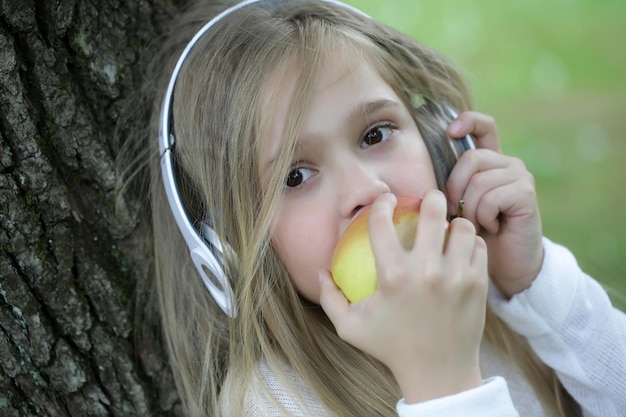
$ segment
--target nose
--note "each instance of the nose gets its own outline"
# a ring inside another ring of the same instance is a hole
[[[382,180],[374,167],[365,163],[357,158],[353,159],[344,160],[340,168],[337,172],[338,196],[340,214],[344,217],[351,218],[362,208],[372,204],[378,196],[384,193],[390,192],[389,186]]]

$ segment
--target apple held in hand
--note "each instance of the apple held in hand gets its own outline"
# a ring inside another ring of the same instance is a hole
[[[361,300],[375,293],[377,279],[375,259],[372,251],[368,229],[368,219],[370,208],[368,207],[351,222],[342,235],[336,247],[331,264],[331,272],[336,285],[341,289],[348,300],[353,303]],[[400,241],[407,251],[413,246],[417,225],[421,200],[413,197],[398,197],[393,216],[393,222]]]

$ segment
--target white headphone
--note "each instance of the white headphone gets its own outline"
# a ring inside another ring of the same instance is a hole
[[[222,242],[211,226],[209,221],[202,221],[200,229],[195,227],[186,210],[179,192],[175,172],[175,167],[173,154],[176,142],[172,131],[173,117],[171,109],[173,102],[173,93],[178,76],[186,60],[197,43],[214,25],[226,16],[244,7],[257,3],[275,3],[283,1],[298,1],[296,0],[246,0],[227,9],[209,21],[198,31],[187,45],[179,58],[171,76],[162,104],[159,125],[159,144],[162,176],[166,193],[173,215],[189,249],[191,258],[209,292],[219,306],[229,316],[234,318],[237,314],[232,286],[225,264],[225,252],[234,253],[228,243]],[[364,13],[353,7],[334,0],[319,0],[324,2],[336,4],[366,16]],[[210,278],[209,273],[214,277],[215,281]]]

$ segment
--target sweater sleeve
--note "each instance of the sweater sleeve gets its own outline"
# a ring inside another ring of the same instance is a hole
[[[613,307],[606,293],[600,284],[581,271],[574,257],[567,249],[544,238],[543,242],[545,253],[542,269],[530,288],[506,301],[493,285],[490,289],[489,301],[493,311],[515,331],[527,338],[531,347],[542,361],[555,370],[562,384],[582,408],[586,417],[623,417],[626,409],[626,317],[624,313]]]
[[[482,386],[453,395],[414,404],[406,404],[404,400],[400,400],[397,404],[396,409],[399,417],[431,417],[435,416],[458,417],[515,417],[519,416],[512,403],[505,380],[500,377],[494,377],[485,381]]]

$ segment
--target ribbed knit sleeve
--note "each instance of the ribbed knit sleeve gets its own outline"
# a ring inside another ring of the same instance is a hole
[[[545,256],[541,271],[530,288],[506,301],[493,285],[490,291],[489,302],[494,312],[500,317],[515,331],[526,337],[538,357],[554,370],[564,386],[581,407],[586,417],[626,417],[626,315],[612,306],[610,300],[601,285],[583,272],[579,267],[574,257],[567,249],[544,238]]]

